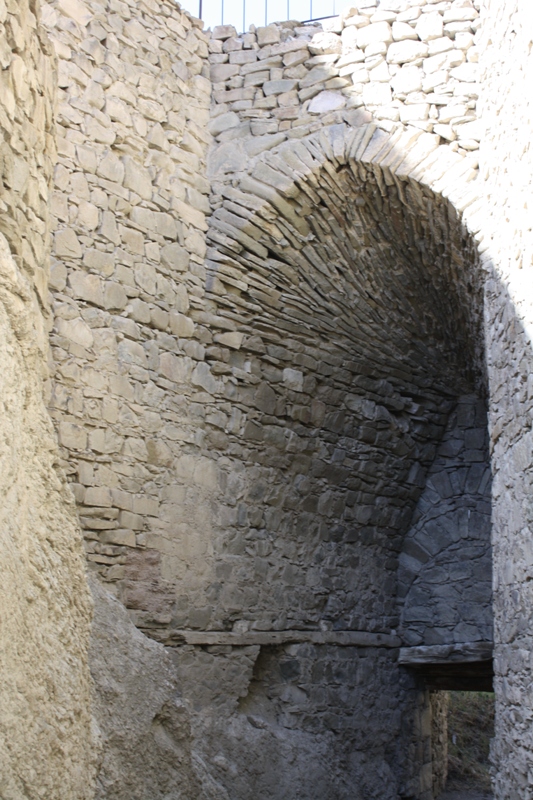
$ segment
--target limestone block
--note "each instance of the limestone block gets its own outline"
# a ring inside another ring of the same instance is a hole
[[[96,173],[107,180],[120,184],[123,182],[125,173],[125,166],[115,154],[107,150],[104,156],[99,163],[96,169]]]
[[[103,211],[101,218],[101,225],[99,231],[100,235],[116,245],[120,244],[121,240],[120,234],[117,226],[116,217],[114,213],[110,211]]]
[[[161,250],[161,262],[170,269],[180,272],[188,270],[190,257],[189,252],[183,247],[176,243],[172,243],[164,246]]]
[[[402,22],[395,22],[392,26],[392,37],[395,42],[403,41],[412,39],[417,41],[419,37],[417,31],[410,25],[406,23]]]
[[[103,306],[103,295],[102,282],[99,276],[86,273],[79,270],[70,272],[68,282],[74,297],[81,299],[98,306]]]
[[[111,490],[105,487],[88,487],[85,492],[85,506],[98,506],[111,508],[113,504]]]
[[[425,42],[436,39],[443,36],[443,18],[441,14],[437,13],[429,13],[427,14],[422,14],[416,23],[415,30],[420,39]]]
[[[222,333],[214,335],[214,341],[218,343],[236,350],[240,349],[242,345],[244,334],[240,332],[234,331]]]
[[[166,331],[168,327],[169,323],[169,313],[159,307],[151,308],[151,314],[150,314],[152,326],[162,331]]]
[[[77,222],[89,231],[93,231],[98,228],[100,220],[99,209],[93,204],[84,200],[80,202],[78,207]]]
[[[123,185],[137,194],[145,200],[151,200],[153,191],[152,182],[149,171],[139,164],[130,156],[123,157],[124,171],[124,176]]]
[[[414,104],[403,105],[400,111],[400,118],[402,122],[406,123],[417,120],[428,120],[430,106],[426,103],[416,103]]]
[[[81,245],[74,231],[70,228],[66,228],[55,233],[54,238],[54,253],[60,258],[64,258],[77,260],[82,257],[82,250]]]
[[[209,124],[209,130],[212,135],[216,136],[224,131],[237,127],[240,123],[240,117],[234,112],[227,112],[229,113],[222,114],[214,118]]]
[[[391,78],[391,85],[395,92],[403,94],[408,94],[412,92],[421,91],[424,75],[423,71],[418,67],[410,66],[404,66]]]
[[[389,23],[385,22],[378,22],[359,29],[357,35],[357,46],[362,49],[365,50],[368,46],[377,42],[388,44],[393,41],[392,29]]]
[[[462,82],[471,82],[473,83],[477,81],[479,69],[477,63],[464,63],[459,66],[452,69],[450,73],[452,77]]]
[[[356,85],[368,83],[370,80],[369,72],[364,66],[360,65],[355,65],[351,71],[351,76],[353,84]]]
[[[217,383],[212,374],[209,365],[204,362],[199,362],[193,371],[191,377],[192,384],[201,388],[205,389],[205,391],[211,394],[215,394],[218,387]]]
[[[337,34],[330,32],[321,32],[315,34],[309,43],[309,52],[314,55],[321,54],[342,53],[342,40]]]
[[[457,135],[450,125],[442,124],[435,124],[433,130],[434,133],[440,136],[444,139],[451,142],[457,139]]]
[[[279,80],[267,81],[263,84],[263,91],[265,96],[278,95],[293,90],[297,85],[297,80],[292,80],[283,79]]]
[[[260,47],[280,42],[280,31],[277,25],[269,25],[265,27],[258,27],[256,31],[257,41]]]
[[[194,334],[195,326],[193,321],[185,315],[178,312],[172,311],[170,314],[170,328],[175,335],[184,338],[191,338]]]
[[[324,113],[342,108],[346,105],[346,98],[341,95],[340,93],[328,90],[321,92],[312,99],[309,108],[309,113],[316,114]]]
[[[285,368],[283,371],[283,381],[287,388],[291,389],[295,391],[299,392],[303,391],[303,383],[304,377],[301,371],[290,368]]]
[[[91,348],[94,342],[94,338],[90,327],[80,318],[70,320],[60,319],[57,320],[57,330],[60,335],[87,349]]]
[[[62,446],[70,450],[85,450],[87,446],[87,433],[83,426],[73,423],[63,421],[59,423],[58,430],[59,441]]]
[[[237,35],[236,29],[231,25],[217,25],[219,26],[214,26],[212,34],[213,39],[218,40],[225,40],[231,38],[235,38]]]
[[[121,528],[123,529],[105,530],[100,533],[98,539],[103,543],[107,544],[125,546],[134,548],[137,545],[135,532],[127,529]]]
[[[411,62],[419,59],[424,58],[428,55],[428,47],[425,43],[406,40],[408,41],[398,42],[391,44],[387,52],[387,61],[392,64],[402,64]]]
[[[86,250],[83,258],[83,262],[87,269],[95,270],[105,277],[109,277],[113,274],[115,267],[115,256],[111,253],[104,253],[100,250],[93,248],[89,250]]]
[[[211,67],[210,75],[212,83],[218,83],[223,82],[239,74],[239,65],[235,64],[218,64]]]
[[[461,7],[454,4],[453,7],[444,11],[443,19],[445,24],[449,23],[467,21],[475,20],[479,15],[475,8],[468,6]]]
[[[86,5],[80,0],[58,0],[57,5],[61,12],[82,26],[87,26],[93,17],[92,13]]]
[[[428,41],[429,52],[429,56],[431,56],[454,49],[454,41],[447,36],[443,36],[443,37],[431,40]]]
[[[423,69],[426,74],[428,74],[442,70],[448,70],[454,67],[460,66],[465,60],[464,53],[460,50],[451,50],[425,59],[423,63]]]
[[[104,297],[103,304],[104,308],[109,309],[121,310],[126,307],[128,300],[127,294],[119,283],[108,281],[106,281],[104,288]]]

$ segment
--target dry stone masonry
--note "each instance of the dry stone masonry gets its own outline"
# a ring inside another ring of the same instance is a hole
[[[173,510],[180,508],[183,537],[189,536],[182,503],[200,518],[193,531],[200,531],[208,498],[186,497],[173,478],[176,459],[183,458],[183,442],[195,442],[194,414],[187,415],[191,376],[202,382],[205,345],[189,310],[202,308],[208,183],[205,174],[210,83],[205,76],[206,34],[172,3],[110,3],[105,7],[66,0],[43,6],[44,19],[59,56],[58,157],[52,210],[56,218],[51,285],[54,290],[55,327],[51,338],[57,375],[51,405],[80,510],[90,564],[108,581],[122,580],[122,597],[140,624],[167,623],[176,598],[172,582],[187,571],[188,564],[176,530],[170,530]],[[203,555],[206,551],[191,533],[189,546]],[[160,563],[162,552],[168,558],[163,576]]]
[[[531,226],[529,221],[531,33],[520,0],[357,0],[339,16],[319,23],[282,22],[239,33],[229,25],[209,31],[171,0],[0,1],[1,129],[0,307],[3,422],[2,602],[0,684],[7,699],[0,713],[0,795],[7,800],[163,800],[282,800],[434,800],[446,784],[446,693],[432,690],[460,680],[490,680],[494,632],[497,733],[493,748],[496,798],[529,798],[531,790],[530,616],[530,316]],[[95,609],[89,649],[90,602],[80,556],[84,541]]]
[[[49,261],[50,185],[56,151],[53,112],[56,91],[53,52],[39,18],[38,4],[27,0],[0,1],[0,167],[2,175],[0,229],[0,493],[2,498],[0,519],[0,796],[6,800],[70,797],[86,800],[92,799],[97,748],[91,724],[90,683],[87,652],[90,622],[90,605],[75,507],[59,465],[57,444],[46,406],[49,313],[47,285]]]

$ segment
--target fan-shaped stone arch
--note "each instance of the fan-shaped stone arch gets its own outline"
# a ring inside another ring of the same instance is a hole
[[[474,591],[482,620],[478,639],[490,629],[490,532],[487,524],[476,533],[479,558],[487,564],[482,585],[458,578],[454,627],[435,619],[421,631],[409,621],[417,591],[433,592],[433,574],[424,575],[426,560],[412,556],[433,466],[462,418],[461,435],[485,424],[485,382],[482,333],[482,292],[475,240],[462,212],[476,209],[475,174],[462,157],[438,146],[438,138],[415,131],[392,138],[371,125],[356,129],[337,124],[303,140],[289,142],[253,160],[246,175],[228,179],[210,223],[207,284],[209,311],[221,328],[205,357],[225,382],[223,411],[230,420],[223,438],[206,439],[206,453],[225,475],[215,517],[210,627],[237,633],[244,661],[251,655],[244,645],[266,644],[268,631],[280,634],[258,655],[250,685],[233,710],[232,723],[210,721],[203,748],[213,758],[224,740],[224,757],[241,766],[242,782],[232,777],[232,792],[244,798],[247,784],[258,787],[259,796],[281,796],[273,786],[262,787],[260,775],[281,773],[307,797],[349,797],[358,785],[366,798],[431,797],[434,770],[431,762],[429,696],[398,665],[398,644],[435,643],[425,629],[439,630],[437,641],[460,641],[461,608]],[[205,686],[232,667],[234,652],[222,666],[196,655]],[[280,757],[280,740],[292,766],[264,770],[259,752],[272,761]],[[312,751],[319,772],[332,776],[327,792],[305,767]],[[349,647],[342,646],[342,631],[357,631],[368,637]],[[245,735],[252,745],[253,763],[241,755],[238,742]],[[476,407],[478,416],[469,427],[460,411],[464,405]],[[452,472],[466,467],[447,455],[444,469]],[[474,505],[487,500],[477,485],[468,501]],[[284,634],[290,631],[308,631],[308,643]],[[455,539],[454,562],[460,568],[460,540]],[[436,542],[446,556],[450,542]],[[477,454],[485,460],[484,441]]]
[[[210,297],[219,314],[239,317],[238,346],[228,357],[228,365],[240,368],[230,399],[242,412],[242,425],[229,447],[244,464],[234,525],[228,526],[218,557],[239,565],[241,586],[248,561],[256,602],[245,606],[249,622],[276,628],[325,622],[338,628],[384,630],[396,628],[395,585],[397,558],[437,446],[459,395],[484,395],[481,321],[482,303],[474,242],[450,197],[472,203],[476,196],[468,184],[475,175],[462,157],[437,145],[438,137],[413,131],[393,138],[371,125],[355,129],[337,124],[303,141],[292,142],[256,159],[245,176],[223,188],[223,201],[211,219],[210,280],[236,283],[230,295]],[[257,582],[247,551],[260,559],[265,573]],[[488,554],[488,527],[482,533]]]

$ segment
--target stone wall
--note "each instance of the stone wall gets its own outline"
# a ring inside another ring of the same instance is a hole
[[[239,36],[231,26],[216,27],[209,45],[214,104],[210,127],[218,145],[213,148],[210,160],[216,196],[218,178],[244,169],[248,159],[289,139],[299,139],[330,124],[342,122],[355,126],[372,121],[388,132],[413,128],[440,136],[442,144],[456,152],[472,154],[472,164],[476,166],[480,132],[476,116],[478,50],[475,35],[479,27],[479,3],[468,0],[453,2],[429,0],[414,4],[398,0],[357,0],[341,16],[311,26],[290,22],[267,26]]]
[[[484,377],[480,341],[482,304],[474,245],[461,220],[461,210],[472,202],[478,150],[474,37],[479,15],[473,4],[426,3],[409,11],[400,4],[364,5],[326,31],[294,25],[270,26],[239,38],[222,28],[210,42],[190,17],[170,3],[56,0],[44,6],[44,18],[59,57],[59,161],[55,177],[53,287],[55,319],[52,341],[56,371],[51,407],[80,512],[90,566],[126,606],[135,623],[163,643],[177,643],[182,628],[237,633],[297,630],[391,634],[400,622],[396,596],[398,558],[439,446],[461,396],[484,397]],[[260,797],[283,796],[304,779],[311,797],[321,786],[308,771],[309,761],[334,765],[333,799],[358,783],[378,798],[407,793],[428,800],[433,786],[430,697],[396,665],[397,652],[317,644],[264,648],[242,645],[178,646],[174,658],[186,696],[198,710],[198,694],[225,685],[228,704],[211,697],[192,718],[193,760],[204,792],[247,799],[252,784]],[[453,634],[463,641],[472,633],[438,618],[441,642]],[[471,575],[458,576],[458,606],[472,590]],[[458,473],[475,457],[458,453],[451,472]],[[121,742],[110,721],[103,721],[109,741]],[[370,663],[380,664],[370,687],[365,678]],[[454,532],[453,566],[464,542]],[[279,741],[290,742],[290,767]],[[205,159],[213,135],[209,180]],[[215,104],[209,114],[210,70]],[[255,742],[251,755],[243,751],[242,741]]]
[[[488,441],[486,400],[484,396],[469,395],[460,398],[450,417],[413,517],[411,527],[403,542],[398,575],[401,610],[400,634],[405,645],[431,645],[492,640],[491,475]]]
[[[0,124],[2,132],[0,159],[2,182],[0,193],[0,337],[1,402],[0,493],[2,500],[0,515],[0,795],[4,800],[92,798],[96,745],[91,732],[90,685],[87,657],[90,616],[90,601],[85,578],[81,539],[74,502],[61,470],[54,432],[46,407],[49,312],[47,290],[49,263],[49,187],[56,153],[53,126],[53,108],[56,86],[55,62],[39,17],[38,4],[30,0],[1,0],[0,7]]]
[[[205,75],[206,39],[197,22],[169,1],[83,3],[78,0],[61,0],[43,6],[44,19],[59,57],[58,158],[52,207],[55,223],[52,275],[55,321],[51,339],[56,373],[50,410],[57,423],[64,461],[76,495],[90,565],[120,596],[140,626],[169,624],[176,601],[175,581],[180,581],[179,595],[195,608],[204,605],[196,596],[208,564],[196,571],[190,569],[193,556],[207,560],[210,543],[210,495],[214,476],[197,461],[191,470],[185,453],[203,437],[195,421],[202,410],[202,385],[206,381],[205,346],[213,338],[203,319],[205,235],[209,185],[205,176],[210,85]]]
[[[489,416],[494,477],[493,495],[494,507],[493,536],[495,608],[496,733],[493,751],[496,768],[495,797],[525,798],[530,796],[533,783],[531,753],[533,748],[531,686],[532,618],[533,600],[531,532],[532,452],[531,434],[532,310],[533,239],[531,221],[531,187],[533,179],[533,163],[530,144],[533,116],[530,87],[533,76],[531,9],[529,4],[519,0],[502,3],[486,0],[483,4],[483,90],[481,98],[481,111],[486,133],[483,139],[481,173],[488,202],[485,239],[482,245],[488,275],[486,307],[488,366],[491,391]]]
[[[361,1],[323,29],[291,22],[254,29],[241,36],[225,25],[208,38],[200,24],[168,0],[52,0],[41,9],[58,57],[58,75],[33,2],[0,2],[3,212],[0,222],[0,313],[5,445],[1,453],[5,500],[0,527],[3,546],[0,681],[8,701],[1,708],[1,797],[91,798],[98,754],[98,797],[242,798],[318,797],[391,797],[433,798],[445,779],[444,697],[431,695],[397,664],[398,629],[405,645],[490,641],[489,457],[485,416],[488,397],[494,513],[497,733],[494,749],[497,796],[527,798],[531,787],[531,669],[530,424],[532,235],[529,221],[531,36],[525,0],[473,2]],[[101,748],[91,736],[87,642],[89,610],[74,507],[61,468],[69,474],[85,536],[88,564],[124,606],[96,587],[97,613],[93,636],[94,704]],[[61,443],[61,464],[45,406],[49,207],[53,211],[53,378],[50,405]],[[56,154],[51,101],[58,82],[58,159],[53,197],[47,186]],[[189,631],[220,633],[220,642],[186,644]],[[176,648],[169,652],[134,629],[122,606],[137,626]],[[280,642],[253,639],[262,632],[282,635]]]

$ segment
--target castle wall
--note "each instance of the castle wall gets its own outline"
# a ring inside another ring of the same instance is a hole
[[[480,101],[485,133],[481,150],[481,173],[488,202],[485,239],[482,244],[488,274],[486,307],[488,363],[491,392],[489,415],[494,482],[493,494],[494,512],[493,520],[496,729],[493,752],[497,770],[495,785],[496,797],[527,798],[533,784],[531,753],[533,747],[533,710],[531,700],[531,642],[533,598],[531,534],[531,495],[532,443],[531,439],[532,307],[533,236],[531,230],[531,191],[533,168],[530,145],[533,116],[530,87],[533,76],[531,9],[529,3],[512,0],[502,3],[486,0],[483,5],[483,89]]]
[[[91,610],[75,504],[60,466],[56,439],[46,407],[49,312],[47,290],[49,263],[49,189],[56,153],[53,124],[53,108],[56,92],[55,60],[40,21],[38,4],[29,0],[10,0],[0,3],[0,123],[2,131],[0,162],[2,181],[0,192],[0,383],[1,391],[0,516],[0,796],[4,799],[88,800],[92,798],[96,745],[91,729],[90,688],[87,653]]]

